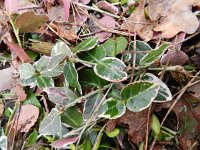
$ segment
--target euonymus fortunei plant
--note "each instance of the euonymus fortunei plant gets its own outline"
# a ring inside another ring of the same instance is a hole
[[[73,142],[81,139],[82,134],[93,125],[101,118],[115,119],[122,116],[126,111],[128,109],[134,112],[138,112],[143,110],[150,106],[154,102],[164,102],[172,99],[172,95],[168,87],[157,77],[151,73],[145,73],[141,76],[138,71],[135,71],[134,77],[135,81],[130,82],[130,76],[132,76],[131,65],[134,58],[132,54],[127,50],[123,52],[121,50],[126,48],[128,43],[125,37],[117,37],[115,41],[111,39],[100,45],[97,44],[97,37],[92,37],[83,41],[74,48],[70,48],[63,42],[58,42],[52,50],[50,56],[43,56],[33,64],[27,63],[22,64],[19,69],[20,78],[24,86],[37,86],[47,93],[49,100],[56,104],[49,114],[42,121],[39,128],[39,135],[52,135],[61,139],[73,136]],[[169,44],[165,43],[154,49],[153,49],[146,43],[142,41],[136,41],[135,66],[138,70],[142,70],[151,65],[162,56],[167,49]],[[58,84],[54,82],[60,76],[64,78],[63,82]],[[76,104],[83,103],[82,113],[77,109]],[[129,50],[135,44],[131,41]],[[55,148],[58,141],[52,144]],[[67,142],[62,147],[70,143]]]

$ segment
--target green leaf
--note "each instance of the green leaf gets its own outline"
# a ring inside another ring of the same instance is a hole
[[[42,76],[47,77],[54,77],[58,76],[63,73],[63,67],[62,67],[59,65],[54,68],[50,70],[46,67],[42,69],[40,73],[41,73]]]
[[[125,51],[126,47],[127,47],[128,43],[127,39],[124,37],[116,37],[116,39],[110,38],[108,40],[101,45],[105,48],[107,56],[115,57],[117,55],[124,51]]]
[[[53,56],[50,61],[47,67],[49,71],[51,71],[56,67],[58,66],[60,62],[62,62],[65,57],[66,56],[62,54],[58,54],[60,55]]]
[[[65,66],[64,67],[64,76],[69,85],[77,89],[79,89],[77,90],[81,93],[79,94],[82,94],[82,90],[78,80],[78,74],[73,63],[71,62],[66,62]]]
[[[27,50],[26,52],[33,62],[34,60],[35,62],[36,58],[40,55],[39,54],[30,50]]]
[[[49,88],[45,90],[47,93],[50,101],[51,101],[57,104],[65,106],[71,103],[77,98],[75,94],[74,95],[73,91],[66,87],[52,87],[54,88]]]
[[[149,52],[140,60],[139,65],[142,67],[146,67],[150,65],[160,58],[164,53],[167,49],[169,45],[168,43],[165,43],[163,44],[159,47],[156,49],[152,50]]]
[[[79,76],[79,80],[82,87],[91,87],[89,88],[96,87],[102,87],[107,84],[108,84],[108,81],[104,80],[98,76],[97,76],[93,70],[94,69],[85,69],[81,71],[80,70]]]
[[[114,130],[110,132],[106,131],[104,132],[106,133],[108,137],[113,138],[117,136],[119,134],[120,130],[117,128],[114,129]]]
[[[123,100],[126,100],[127,102],[126,106],[127,106],[128,109],[134,112],[138,112],[143,110],[149,106],[153,101],[157,95],[159,89],[159,85],[155,84],[151,82],[143,81],[139,81],[141,82],[136,82],[128,84],[122,91],[121,93]]]
[[[87,39],[78,44],[73,50],[74,53],[78,53],[84,51],[88,51],[92,49],[97,45],[98,39],[97,37],[91,37]]]
[[[40,60],[36,62],[35,61],[34,66],[38,72],[40,72],[41,75],[45,77],[54,77],[58,76],[63,72],[63,68],[59,65],[57,64],[52,68],[52,64],[53,66],[55,63],[53,64],[54,59],[58,59],[57,61],[59,64],[60,60],[60,58],[56,56],[57,57],[53,58],[47,56],[43,56],[39,59]]]
[[[0,127],[0,149],[5,150],[7,150],[7,137],[4,135],[3,128]]]
[[[148,81],[155,83],[159,85],[160,85],[160,87],[157,95],[154,101],[155,102],[165,102],[171,100],[172,100],[172,95],[169,89],[166,84],[159,79],[159,78],[154,75],[150,73],[146,73],[143,77],[142,79]]]
[[[25,86],[32,85],[36,85],[37,82],[36,77],[36,76],[32,76],[31,78],[25,79],[21,79],[22,85]]]
[[[106,57],[106,53],[104,48],[102,47],[104,46],[96,46],[95,48],[87,52],[80,53],[80,55],[78,55],[81,60],[82,58],[82,60],[95,63],[102,59]]]
[[[102,117],[110,119],[115,119],[120,117],[124,114],[126,110],[126,106],[124,105],[122,101],[113,99],[114,98],[110,98],[106,100],[101,107],[100,110],[99,116]]]
[[[91,116],[94,112],[97,107],[102,99],[103,99],[104,95],[103,93],[98,93],[94,95],[93,95],[86,99],[85,104],[84,102],[83,115],[84,121],[87,121]],[[97,115],[96,113],[93,117],[93,119],[95,119]]]
[[[64,110],[64,114],[63,112],[61,116],[61,121],[66,124],[70,126],[70,127],[77,128],[81,126],[83,122],[82,112],[81,114],[79,111],[75,108],[77,107],[72,107],[68,108],[65,112]]]
[[[35,31],[44,24],[48,21],[48,17],[45,15],[37,15],[33,12],[24,12],[26,13],[20,14],[20,15],[16,17],[14,24],[15,26],[19,31],[21,33],[33,32]]]
[[[39,60],[34,63],[34,66],[37,71],[39,72],[43,71],[41,70],[48,67],[47,66],[51,60],[51,57],[45,56],[46,55],[42,56]]]
[[[43,77],[40,75],[36,77],[37,79],[37,84],[39,88],[44,89],[51,87],[54,87],[54,82],[52,78],[47,77]]]
[[[38,134],[38,133],[35,129],[28,137],[27,139],[26,146],[29,146],[35,144],[37,140]]]
[[[87,138],[81,146],[81,148],[77,150],[92,150],[92,144],[89,138]]]
[[[56,134],[60,131],[61,127],[61,120],[60,113],[57,109],[53,108],[46,118],[43,120],[42,121],[40,124],[39,129],[39,133],[42,135],[58,135]]]
[[[23,105],[27,104],[31,104],[41,109],[41,105],[37,98],[36,98],[34,93],[32,91],[28,91],[27,93],[27,97],[25,101],[23,101]]]
[[[73,54],[70,48],[63,42],[60,42],[56,43],[56,44],[53,48],[51,52],[51,55],[52,57],[62,54],[68,57],[73,57]]]
[[[122,61],[116,58],[112,57],[107,57],[103,59],[95,65],[94,70],[95,73],[100,77],[108,81],[113,82],[118,82],[123,81],[127,79],[127,73],[124,71],[126,66]]]
[[[158,135],[160,133],[161,127],[160,123],[156,115],[153,114],[152,117],[152,121],[151,126],[154,132]]]
[[[24,64],[20,65],[19,70],[20,78],[23,79],[28,79],[34,76],[35,74],[35,70],[33,66],[31,64],[27,63],[22,63]]]

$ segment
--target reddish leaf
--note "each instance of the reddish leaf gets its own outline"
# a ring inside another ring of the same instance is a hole
[[[26,104],[28,105],[22,105],[19,112],[18,120],[15,121],[14,127],[17,132],[19,131],[24,132],[28,132],[33,125],[34,125],[37,120],[39,116],[39,109],[37,107],[30,104]]]
[[[114,14],[118,14],[118,8],[112,4],[111,4],[106,1],[101,1],[97,3],[97,5],[99,8],[107,11]]]
[[[107,16],[105,16],[98,21],[101,23],[96,22],[99,24],[103,27],[111,28],[111,29],[115,28],[115,19],[113,17]],[[99,32],[101,33],[97,33],[96,35],[99,39],[100,42],[103,42],[107,39],[113,34],[109,32]]]
[[[31,60],[31,59],[24,50],[23,48],[22,48],[18,45],[10,42],[6,40],[4,40],[4,41],[11,51],[12,51],[19,57],[21,61],[26,62],[30,62]]]
[[[63,4],[64,10],[65,21],[68,21],[69,16],[70,12],[70,0],[63,0]]]
[[[10,14],[17,13],[18,12],[19,4],[19,0],[5,0],[5,5],[6,9]]]
[[[45,2],[49,2],[53,4],[55,0],[42,0]]]
[[[182,65],[188,61],[188,57],[183,51],[177,50],[172,50],[170,51],[169,51],[165,54],[163,55],[160,62],[162,65],[166,65],[169,59],[169,65]]]
[[[62,148],[70,144],[74,143],[78,140],[79,136],[77,134],[76,136],[68,137],[61,139],[58,140],[53,142],[51,145],[55,148]]]
[[[26,94],[23,88],[23,87],[18,84],[16,86],[16,92],[18,97],[18,101],[24,101],[25,100],[27,95]]]

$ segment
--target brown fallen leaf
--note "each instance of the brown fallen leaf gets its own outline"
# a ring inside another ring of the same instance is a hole
[[[152,39],[153,35],[153,31],[152,31],[155,25],[155,23],[153,21],[146,19],[144,11],[144,4],[145,6],[144,0],[141,0],[138,7],[136,8],[127,20],[123,22],[121,29],[124,30],[128,30],[130,32],[136,32],[143,40],[148,41]]]
[[[146,109],[140,112],[135,113],[128,110],[126,112],[123,116],[115,120],[110,120],[106,123],[107,127],[106,127],[108,131],[112,131],[116,125],[122,124],[124,125],[128,125],[128,133],[130,141],[134,143],[135,144],[139,144],[139,142],[144,140],[146,131],[146,126],[148,113],[148,109]]]
[[[200,83],[196,83],[198,84],[195,84],[189,87],[187,91],[191,94],[190,95],[194,96],[195,97],[200,99]]]
[[[14,126],[14,127],[17,132],[21,131],[19,132],[28,132],[33,125],[34,125],[37,120],[39,116],[39,110],[36,106],[29,104],[25,104],[27,105],[22,105],[19,112],[18,120],[15,121]]]
[[[64,8],[61,6],[56,6],[54,7],[50,7],[48,10],[48,14],[47,14],[49,18],[50,21],[63,22],[64,18],[65,20],[64,13]]]
[[[179,50],[171,50],[169,51],[161,57],[160,63],[163,65],[166,65],[169,60],[169,65],[175,65],[173,66],[178,65],[182,65],[188,61],[188,57],[183,51]]]
[[[17,56],[18,57],[19,57],[22,62],[31,62],[32,60],[31,59],[24,50],[23,48],[22,48],[18,45],[14,43],[9,42],[8,40],[4,40],[4,43],[8,46],[10,50],[14,52]]]
[[[37,29],[43,25],[48,21],[48,17],[45,15],[37,15],[33,12],[26,12],[22,14],[18,16],[17,16],[14,23],[16,28],[20,30],[18,31],[21,33],[33,32],[37,30]]]
[[[170,0],[165,0],[161,3],[164,5],[159,5],[159,7],[156,5],[149,5],[149,10],[155,11],[151,13],[150,11],[150,15],[152,19],[158,19],[159,16],[160,18],[160,22],[154,29],[154,31],[161,32],[162,32],[162,37],[165,38],[171,38],[175,36],[178,33],[182,31],[188,34],[192,34],[197,30],[199,26],[199,22],[196,16],[192,11],[192,6],[199,6],[199,0],[174,0],[168,1]],[[164,10],[166,10],[164,14],[161,12]],[[170,8],[171,6],[171,10]]]
[[[50,26],[56,31],[57,35],[66,39],[70,41],[75,41],[79,38],[78,37],[75,32],[75,30],[72,26],[66,25],[65,25],[62,23],[54,22],[56,23],[51,23]]]

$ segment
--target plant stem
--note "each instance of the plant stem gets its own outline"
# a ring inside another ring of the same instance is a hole
[[[19,37],[19,29],[16,28],[13,21],[11,17],[9,15],[9,19],[12,27],[15,35],[18,43],[21,48],[22,46],[21,41]]]

